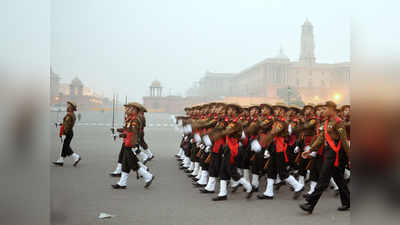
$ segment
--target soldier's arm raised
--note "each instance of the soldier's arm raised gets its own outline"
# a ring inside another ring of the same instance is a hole
[[[261,142],[260,141],[261,146],[268,146],[272,141],[275,136],[285,128],[281,122],[277,122],[277,123],[273,129],[265,136],[260,140]]]

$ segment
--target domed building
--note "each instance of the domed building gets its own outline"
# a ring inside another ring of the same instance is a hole
[[[289,88],[296,89],[300,94],[303,102],[317,102],[313,99],[320,99],[317,101],[335,100],[339,103],[344,104],[348,104],[350,100],[350,62],[328,63],[321,63],[316,61],[315,52],[315,45],[313,31],[313,26],[307,18],[301,27],[299,55],[298,60],[292,60],[284,53],[282,47],[275,57],[269,57],[236,73],[206,73],[198,82],[199,85],[191,89],[191,93],[195,93],[201,96],[232,98],[258,98],[265,102],[274,102],[278,97],[278,90],[284,88]],[[339,94],[344,97],[338,100],[334,97]]]
[[[197,103],[204,102],[204,98],[185,98],[181,96],[173,95],[163,96],[162,92],[163,88],[160,81],[154,80],[149,87],[149,95],[143,97],[143,104],[150,112],[171,113],[182,113],[184,108],[190,103]]]

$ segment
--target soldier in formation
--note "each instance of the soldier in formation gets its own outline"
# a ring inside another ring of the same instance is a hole
[[[288,185],[293,192],[293,199],[298,199],[304,190],[308,191],[303,194],[306,202],[299,207],[311,214],[322,193],[330,186],[336,189],[342,203],[338,210],[344,211],[350,209],[349,191],[347,184],[350,177],[349,149],[350,141],[349,135],[350,127],[350,105],[345,105],[338,110],[335,103],[330,101],[319,105],[308,104],[301,108],[278,103],[274,105],[264,104],[242,107],[235,104],[228,104],[217,102],[185,108],[186,115],[176,117],[178,123],[182,128],[183,133],[179,151],[175,156],[180,163],[179,167],[191,178],[195,188],[200,188],[200,193],[207,194],[217,193],[217,182],[219,182],[218,194],[211,200],[216,201],[228,200],[228,192],[235,193],[241,185],[247,193],[245,198],[250,199],[255,191],[258,199],[275,199],[274,190],[278,190],[282,185]],[[260,179],[264,177],[266,182],[265,190],[259,190]]]

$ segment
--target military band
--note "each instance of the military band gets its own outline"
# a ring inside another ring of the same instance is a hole
[[[347,184],[350,177],[350,165],[349,161],[350,145],[350,105],[344,105],[339,110],[334,102],[329,101],[318,105],[308,104],[301,108],[278,103],[273,105],[265,104],[246,106],[217,102],[185,108],[185,116],[176,116],[176,123],[182,127],[183,134],[179,150],[175,156],[180,163],[180,168],[192,178],[194,187],[199,188],[200,193],[207,194],[215,194],[217,190],[217,184],[219,180],[219,189],[213,201],[228,200],[228,185],[232,194],[236,192],[241,185],[246,193],[246,199],[250,199],[255,191],[258,199],[275,199],[275,191],[283,185],[288,185],[293,192],[293,199],[298,199],[302,193],[305,200],[305,204],[300,204],[300,208],[308,213],[312,213],[323,192],[331,185],[340,196],[341,204],[338,210],[343,211],[350,209],[350,194]],[[265,190],[259,190],[260,181],[264,176],[266,183]]]

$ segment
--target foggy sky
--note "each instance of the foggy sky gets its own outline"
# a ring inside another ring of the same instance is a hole
[[[129,100],[141,101],[141,96],[150,94],[148,88],[153,79],[158,79],[164,87],[163,94],[169,94],[171,88],[173,94],[183,94],[187,88],[204,75],[206,70],[213,72],[238,72],[268,57],[275,57],[281,45],[285,54],[293,61],[299,59],[301,26],[307,17],[314,26],[315,53],[317,62],[342,62],[350,60],[350,14],[345,1],[268,1],[264,0],[238,1],[225,1],[205,0],[199,1],[175,0],[171,1],[105,0],[53,0],[51,7],[51,64],[55,72],[61,75],[63,82],[69,82],[77,76],[88,86],[111,97],[114,90],[121,96],[127,95]]]

